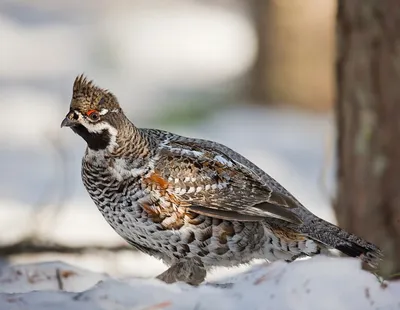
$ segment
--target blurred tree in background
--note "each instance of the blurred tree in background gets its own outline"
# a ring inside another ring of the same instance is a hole
[[[381,271],[384,276],[400,272],[400,99],[400,2],[396,0],[379,1],[375,0],[338,0],[338,25],[337,95],[338,157],[338,195],[336,205],[337,218],[340,226],[375,243],[381,247],[385,255],[385,260],[382,264]]]
[[[335,56],[334,39],[336,0],[263,0],[253,0],[254,17],[258,38],[258,56],[253,70],[251,95],[256,101],[277,104],[288,104],[319,111],[327,111],[333,106],[334,96],[334,60]]]

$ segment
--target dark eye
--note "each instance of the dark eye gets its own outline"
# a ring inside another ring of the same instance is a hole
[[[95,121],[99,120],[100,116],[99,112],[95,110],[90,110],[87,112],[87,116],[92,120]]]

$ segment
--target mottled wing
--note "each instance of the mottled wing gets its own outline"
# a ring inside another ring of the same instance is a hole
[[[201,145],[194,149],[192,145],[186,146],[181,143],[177,144],[172,142],[159,149],[159,157],[155,163],[153,180],[163,183],[164,189],[175,203],[184,207],[193,212],[222,219],[248,221],[258,221],[270,217],[276,218],[295,223],[301,223],[301,221],[291,210],[297,203],[291,198],[272,190],[255,178],[251,172],[246,170],[244,166],[232,160],[221,152],[212,152],[201,148]]]

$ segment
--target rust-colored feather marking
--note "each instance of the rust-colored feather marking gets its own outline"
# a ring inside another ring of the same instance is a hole
[[[159,209],[155,206],[150,204],[151,203],[145,202],[143,202],[140,204],[143,209],[149,216],[150,217],[154,219],[158,217],[161,221],[162,220],[160,217],[161,213]]]
[[[152,205],[145,203],[141,205],[143,209],[148,215],[155,223],[160,223],[163,228],[167,230],[177,230],[184,226],[185,222],[185,216],[186,214],[184,209],[182,208],[175,209],[162,207],[156,203]]]
[[[152,186],[153,189],[160,190],[162,196],[164,196],[169,186],[169,185],[168,181],[163,178],[158,174],[156,173],[152,173],[150,176],[144,179],[144,182],[148,185]]]
[[[150,176],[144,179],[145,184],[153,190],[158,190],[164,201],[168,202],[170,206],[162,205],[164,206],[158,205],[158,202],[154,203],[154,205],[146,204],[142,204],[142,207],[149,215],[153,220],[158,222],[162,225],[164,229],[172,229],[176,230],[181,228],[184,224],[184,219],[187,214],[186,208],[184,208],[184,203],[180,200],[173,194],[167,191],[173,186],[170,183],[157,173],[152,173]]]
[[[160,191],[160,195],[168,201],[178,206],[185,207],[183,206],[188,206],[190,205],[186,203],[181,200],[175,195],[173,193],[166,191],[170,188],[172,188],[172,184],[171,184],[161,176],[160,175],[156,173],[152,173],[149,177],[144,179],[144,182],[154,190],[158,190]]]

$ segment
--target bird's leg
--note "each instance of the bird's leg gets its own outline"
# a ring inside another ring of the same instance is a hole
[[[179,261],[175,263],[164,272],[156,277],[159,279],[167,283],[172,283],[181,281],[187,283],[191,285],[197,286],[203,282],[206,276],[206,270],[203,264],[199,258],[195,258],[187,258]]]

